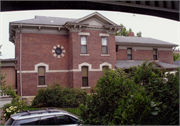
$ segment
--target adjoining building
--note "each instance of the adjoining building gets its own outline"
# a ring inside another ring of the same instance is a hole
[[[140,65],[143,61],[148,60],[154,62],[156,68],[175,70],[179,66],[173,65],[173,55],[172,48],[178,46],[174,44],[155,39],[149,38],[129,36],[130,37],[114,36],[117,31],[122,29],[122,26],[118,25],[97,12],[96,12],[81,18],[76,19],[39,16],[35,16],[35,18],[26,20],[10,22],[9,25],[9,40],[15,44],[15,57],[17,60],[17,93],[23,97],[27,98],[35,95],[40,88],[45,88],[50,85],[55,81],[60,82],[64,86],[68,86],[73,88],[88,89],[95,86],[97,81],[103,74],[103,69],[107,67],[111,69],[122,68],[127,69],[132,66]]]

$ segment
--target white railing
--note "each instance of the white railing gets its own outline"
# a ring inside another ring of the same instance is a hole
[[[10,97],[10,96],[6,94],[1,90],[0,91],[0,98],[5,97]],[[17,92],[17,89],[14,89],[14,92]]]

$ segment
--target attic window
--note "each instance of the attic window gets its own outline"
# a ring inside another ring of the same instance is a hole
[[[53,20],[49,21],[53,23],[54,21]]]

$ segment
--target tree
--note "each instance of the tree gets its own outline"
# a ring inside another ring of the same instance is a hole
[[[128,31],[125,26],[122,25],[124,24],[121,24],[119,25],[124,27],[119,31],[117,31],[115,35],[118,36],[130,36],[128,34],[133,31],[132,30],[130,27]],[[142,33],[140,32],[139,31],[136,35],[138,36],[136,37],[142,37]]]
[[[173,60],[176,61],[180,59],[180,53],[175,54],[177,53],[173,53]]]

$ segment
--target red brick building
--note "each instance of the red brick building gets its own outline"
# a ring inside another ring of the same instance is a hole
[[[89,89],[95,86],[97,81],[103,74],[102,70],[105,66],[111,69],[115,69],[118,67],[127,69],[131,66],[137,65],[147,59],[154,62],[156,67],[172,69],[177,68],[177,66],[173,65],[173,60],[172,47],[178,46],[174,44],[150,38],[114,36],[117,31],[123,28],[97,12],[96,12],[82,18],[76,19],[37,16],[33,19],[11,22],[10,23],[10,41],[15,44],[15,56],[17,60],[17,90],[18,94],[24,96],[22,97],[34,96],[39,88],[44,88],[56,81],[61,83],[61,85],[68,86],[74,88]]]

